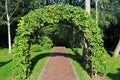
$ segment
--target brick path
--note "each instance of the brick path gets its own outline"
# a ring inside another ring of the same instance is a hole
[[[51,54],[45,67],[39,78],[39,80],[79,80],[74,70],[73,69],[72,65],[70,63],[69,57],[66,53],[66,48],[62,47],[54,47]]]

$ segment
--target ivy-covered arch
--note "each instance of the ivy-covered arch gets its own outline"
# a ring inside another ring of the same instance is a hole
[[[34,32],[36,30],[39,28],[44,27],[51,24],[58,23],[60,21],[66,20],[67,22],[72,23],[76,26],[77,26],[78,29],[83,31],[86,35],[85,39],[89,42],[88,49],[92,54],[92,57],[90,56],[91,61],[95,61],[96,59],[96,62],[94,62],[94,71],[96,68],[96,72],[94,73],[101,72],[100,70],[104,68],[102,67],[104,66],[100,67],[96,64],[100,64],[100,60],[102,61],[101,57],[105,52],[104,48],[103,47],[103,43],[102,38],[101,36],[99,27],[97,26],[95,22],[83,9],[79,7],[75,7],[68,5],[50,5],[52,6],[47,6],[44,8],[38,9],[34,11],[29,12],[28,14],[21,18],[20,23],[19,22],[18,27],[15,39],[14,40],[13,51],[14,55],[13,59],[14,63],[14,72],[15,76],[16,76],[21,79],[25,79],[29,74],[30,70],[30,63],[31,65],[30,59],[29,48],[30,44],[31,36]]]

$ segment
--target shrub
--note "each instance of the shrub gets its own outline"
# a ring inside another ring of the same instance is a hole
[[[52,41],[49,37],[45,36],[41,38],[39,42],[40,42],[40,44],[42,47],[42,49],[50,49],[53,45]]]
[[[42,46],[38,44],[33,44],[31,47],[31,51],[36,52],[40,52],[42,50]]]

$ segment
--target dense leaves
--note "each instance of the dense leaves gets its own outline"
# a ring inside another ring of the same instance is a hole
[[[103,43],[101,35],[100,30],[93,19],[83,10],[79,7],[75,7],[68,5],[50,5],[52,6],[47,6],[44,8],[38,9],[34,11],[29,12],[28,14],[21,18],[19,25],[18,23],[17,35],[14,40],[13,51],[14,55],[13,59],[14,63],[14,72],[18,79],[25,79],[28,75],[29,77],[30,68],[30,64],[31,64],[30,60],[30,56],[29,51],[31,40],[31,36],[34,32],[35,31],[40,28],[45,27],[52,24],[59,23],[60,21],[64,21],[64,20],[70,24],[75,25],[72,27],[74,27],[79,30],[85,33],[86,35],[86,39],[88,42],[88,49],[92,54],[90,57],[88,54],[88,60],[92,61],[94,66],[93,65],[92,72],[95,73],[101,73],[101,74],[105,72],[105,69],[104,53],[106,53],[103,47]],[[89,67],[88,67],[90,70],[90,65],[88,63]]]

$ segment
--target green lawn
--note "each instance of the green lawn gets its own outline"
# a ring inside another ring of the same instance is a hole
[[[108,72],[106,76],[105,75],[105,80],[120,80],[120,54],[118,58],[113,58],[108,55],[106,55],[107,63],[107,72]],[[86,72],[84,68],[84,64],[81,64],[82,59],[81,61],[82,50],[79,49],[80,54],[76,54],[72,51],[74,50],[68,49],[67,50],[67,51],[70,57],[70,61],[71,60],[74,67],[77,73],[79,78],[81,79],[79,80],[95,80],[90,78],[89,77]]]
[[[51,49],[47,49],[49,50],[45,50],[40,52],[31,52],[30,51],[32,64],[31,67],[32,65],[31,70],[31,74],[29,80],[37,80],[40,74],[40,73],[44,67],[45,64],[50,52],[51,52]],[[12,60],[12,55],[7,54],[8,50],[9,49],[0,49],[0,80],[11,80],[12,76],[13,63]]]
[[[107,80],[120,80],[120,53],[118,58],[114,58],[108,57],[107,60],[108,69]]]
[[[87,76],[87,74],[84,68],[83,69],[84,64],[81,64],[81,60],[82,62],[81,58],[81,54],[75,54],[72,49],[68,48],[67,51],[68,55],[69,53],[70,59],[77,73],[80,80],[90,80],[92,79],[88,77],[90,76]],[[79,52],[82,53],[82,50],[79,49]]]
[[[8,52],[8,49],[0,49],[0,79],[3,80],[10,80],[12,73],[12,64],[13,66],[12,59],[12,55],[10,55],[6,52]]]
[[[31,70],[32,70],[30,78],[30,80],[37,80],[40,74],[44,67],[49,55],[51,51],[51,49],[49,49],[44,51],[38,52],[31,52],[31,56],[32,56],[31,60],[32,62],[32,66]]]
[[[47,49],[49,50],[45,50],[40,52],[30,52],[31,56],[32,65],[31,70],[31,74],[29,80],[37,80],[40,74],[40,73],[44,67],[44,66],[46,62],[50,52],[51,52],[51,49]],[[13,64],[12,59],[12,55],[7,54],[8,50],[9,49],[0,49],[0,80],[11,80],[12,74],[12,70]],[[107,55],[106,57],[107,61],[107,69],[108,73],[106,77],[106,80],[120,80],[120,56],[119,54],[119,58],[111,58],[111,57]],[[81,80],[92,80],[87,74],[84,68],[84,64],[80,64],[82,60],[81,59],[81,54],[75,54],[71,49],[67,49],[67,51],[70,57],[70,61],[71,60],[74,67],[80,79]],[[79,49],[79,52],[82,53],[82,50]]]

